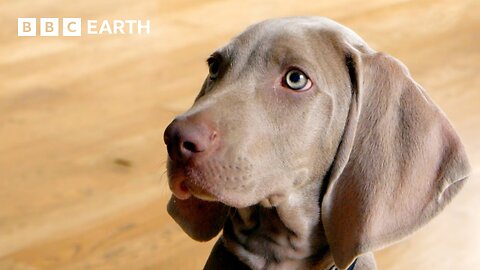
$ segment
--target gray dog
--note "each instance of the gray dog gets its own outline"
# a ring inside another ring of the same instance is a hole
[[[469,172],[469,166],[465,151],[457,135],[443,113],[411,77],[406,67],[393,57],[373,50],[353,31],[328,19],[315,17],[298,17],[270,20],[251,26],[227,45],[213,53],[208,60],[209,73],[192,108],[175,119],[164,132],[169,155],[168,166],[169,184],[173,194],[168,206],[169,213],[188,235],[199,241],[210,240],[224,229],[206,264],[206,269],[377,269],[372,251],[382,248],[410,234],[438,214],[464,184]]]

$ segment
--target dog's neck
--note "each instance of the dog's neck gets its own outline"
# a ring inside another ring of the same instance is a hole
[[[316,181],[309,184],[301,189],[287,195],[283,201],[273,207],[268,207],[258,204],[247,208],[237,209],[226,223],[223,235],[226,247],[252,269],[301,269],[305,268],[326,269],[333,265],[320,216],[320,203],[317,198],[320,191],[320,183]]]

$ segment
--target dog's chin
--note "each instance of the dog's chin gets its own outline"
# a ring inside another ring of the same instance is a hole
[[[200,200],[210,202],[219,202],[228,206],[237,208],[240,207],[244,207],[247,205],[242,204],[242,199],[237,200],[239,199],[232,198],[229,196],[223,196],[226,194],[221,194],[216,195],[212,192],[207,191],[207,190],[196,187],[190,186],[189,189],[190,194],[194,197]]]
[[[196,187],[190,187],[189,191],[192,196],[200,200],[210,202],[219,202],[230,207],[237,208],[244,208],[257,204],[262,200],[247,201],[245,195],[229,194],[223,194],[223,192],[219,192],[218,194]]]
[[[197,183],[208,183],[205,179],[195,178],[195,176],[188,176],[180,170],[173,170],[168,170],[169,182],[172,183],[178,181],[183,181],[186,189],[187,189],[191,196],[202,201],[211,202],[219,202],[230,207],[237,208],[243,208],[258,204],[262,201],[262,198],[256,198],[253,196],[256,192],[244,192],[240,193],[229,190],[221,189],[209,186],[208,184],[204,184],[200,185]]]
[[[212,202],[219,202],[230,207],[237,208],[244,208],[259,204],[265,207],[271,208],[276,206],[282,202],[286,197],[276,194],[267,196],[264,198],[260,198],[255,196],[255,192],[247,192],[241,193],[228,191],[228,190],[209,189],[206,187],[194,185],[195,181],[190,181],[191,179],[186,181],[186,185],[191,195],[196,198],[203,201]]]

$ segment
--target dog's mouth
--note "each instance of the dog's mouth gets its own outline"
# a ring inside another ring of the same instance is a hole
[[[217,196],[214,196],[212,192],[210,192],[203,179],[202,173],[195,169],[188,166],[176,164],[170,161],[167,164],[168,180],[170,189],[176,198],[182,200],[186,200],[192,196],[198,199],[205,201],[218,201]]]
[[[187,178],[180,184],[184,186],[182,188],[189,192],[190,194],[198,199],[206,201],[218,201],[218,199],[212,194],[208,191],[202,188],[197,186],[191,183],[195,182]]]
[[[239,158],[231,162],[226,162],[225,159],[220,160],[212,157],[211,159],[202,161],[182,163],[169,160],[167,163],[167,169],[170,189],[175,197],[180,200],[186,200],[192,197],[203,201],[214,202],[219,202],[232,207],[245,207],[256,204],[262,199],[263,195],[258,192],[253,176],[252,165],[249,163]]]

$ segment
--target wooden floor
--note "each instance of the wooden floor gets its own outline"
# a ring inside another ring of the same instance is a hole
[[[118,1],[96,0],[74,1],[46,0],[0,1],[0,208],[0,269],[30,270],[43,269],[200,269],[213,243],[197,243],[187,237],[169,217],[164,208],[170,195],[164,174],[166,153],[162,140],[163,129],[173,117],[190,106],[207,71],[205,61],[210,52],[223,44],[250,24],[266,18],[293,15],[321,15],[330,17],[354,29],[375,49],[387,52],[402,60],[410,69],[415,79],[425,87],[432,97],[445,111],[460,134],[467,148],[473,167],[472,177],[462,192],[440,216],[409,239],[376,254],[380,269],[480,269],[480,1],[404,0],[357,1],[343,0],[319,1],[208,1],[124,0]],[[151,19],[151,35],[115,36],[84,36],[76,38],[20,38],[16,36],[17,17],[80,17],[84,19]]]

